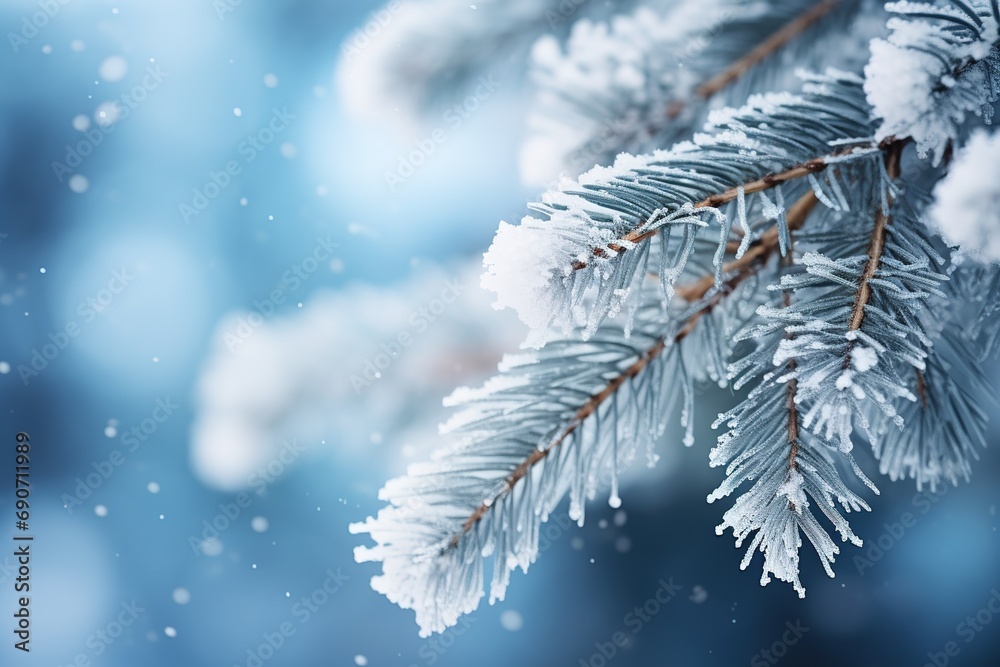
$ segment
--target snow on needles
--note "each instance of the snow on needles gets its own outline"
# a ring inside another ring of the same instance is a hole
[[[570,271],[570,265],[580,250],[565,237],[554,232],[553,224],[530,216],[523,218],[520,227],[501,221],[494,240],[483,260],[489,271],[481,277],[481,286],[496,293],[495,309],[510,308],[515,310],[523,322],[533,329],[544,329],[550,322],[555,306],[550,285]]]
[[[990,262],[1000,262],[1000,136],[978,131],[972,135],[965,147],[959,152],[946,177],[935,188],[935,201],[931,210],[931,218],[945,239],[979,260]]]
[[[865,89],[874,114],[883,121],[877,135],[878,139],[894,136],[913,138],[921,155],[932,154],[935,163],[939,162],[949,141],[956,138],[968,113],[980,114],[988,124],[991,119],[993,102],[1000,87],[1000,56],[996,47],[998,33],[996,17],[977,16],[974,22],[959,6],[948,3],[944,7],[904,1],[886,4],[887,10],[900,15],[889,20],[890,33],[886,39],[874,39],[871,44],[871,58],[865,69]],[[989,13],[986,0],[969,0],[973,7],[981,7],[980,13]]]
[[[687,95],[700,80],[698,72],[681,66],[687,50],[695,50],[700,34],[710,32],[715,24],[725,19],[719,6],[729,4],[723,0],[708,0],[704,2],[675,4],[666,15],[642,6],[630,14],[616,16],[608,22],[584,19],[575,23],[563,50],[555,36],[547,35],[537,41],[532,51],[532,77],[538,87],[536,106],[528,120],[532,133],[521,149],[521,175],[525,183],[544,185],[563,170],[574,176],[620,150],[633,150],[634,138],[645,138],[668,121],[667,107],[673,100]]]

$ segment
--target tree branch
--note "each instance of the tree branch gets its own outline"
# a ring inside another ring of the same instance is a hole
[[[506,478],[504,488],[489,502],[482,503],[463,524],[462,530],[451,539],[449,548],[456,547],[462,535],[471,530],[486,513],[528,473],[533,466],[544,459],[568,437],[628,380],[638,375],[667,347],[667,338],[661,338],[628,367],[613,379],[576,411],[570,423],[545,449],[535,450]],[[685,324],[672,339],[672,344],[678,344],[692,332],[700,319],[709,313],[744,280],[755,273],[770,257],[778,246],[776,230],[769,230],[750,249],[732,270],[736,273],[700,308],[689,316]],[[818,201],[811,190],[794,204],[788,215],[789,228],[799,228]],[[709,285],[699,298],[703,298],[714,282],[714,277],[708,276]]]
[[[544,450],[534,450],[507,478],[504,487],[489,504],[484,502],[464,523],[461,532],[453,537],[449,545],[455,548],[462,534],[467,533],[501,497],[510,491],[528,472],[536,464],[545,458],[568,437],[611,396],[627,380],[636,376],[656,357],[666,348],[666,339],[660,339],[640,356],[634,363],[613,379],[598,393],[590,397],[586,403],[578,409],[569,425]],[[680,340],[687,332],[683,330],[676,339]]]
[[[795,400],[797,388],[797,379],[793,378],[786,383],[787,399],[786,403],[788,414],[788,442],[789,446],[788,465],[789,470],[798,469],[797,457],[799,449],[799,416]],[[790,266],[793,262],[792,237],[790,233],[789,238],[790,242],[785,261],[786,266]],[[786,309],[791,306],[792,290],[786,289],[783,293],[783,301]],[[787,365],[788,372],[794,371],[796,367],[796,358],[790,358]],[[789,500],[789,507],[792,511],[796,510],[794,503]],[[786,338],[794,339],[794,334],[788,333]],[[808,194],[812,194],[815,201],[815,194],[811,190]]]
[[[740,258],[723,265],[722,274],[728,274],[742,271],[758,262],[766,262],[779,246],[779,235],[776,227],[771,227],[758,239],[752,243],[746,253]],[[818,199],[813,191],[809,190],[787,210],[786,219],[789,231],[800,229],[809,215],[818,203]],[[715,276],[707,275],[698,280],[675,288],[675,294],[686,301],[694,302],[704,297],[715,283]]]
[[[849,331],[856,331],[862,326],[864,318],[864,309],[871,297],[871,290],[870,281],[877,271],[884,248],[887,231],[891,218],[883,208],[879,206],[876,216],[871,238],[867,252],[868,258],[859,281],[859,287],[856,293],[849,323]],[[886,169],[891,180],[899,177],[899,166],[900,156],[903,146],[903,142],[895,142],[888,147],[885,159]],[[891,206],[893,197],[889,196],[886,203]]]
[[[835,153],[830,155],[812,159],[796,165],[784,171],[767,175],[763,177],[706,197],[692,206],[696,209],[710,207],[715,208],[734,200],[739,196],[740,186],[744,195],[751,194],[769,189],[777,185],[823,171],[828,167],[828,158],[837,156],[842,153]],[[641,231],[637,229],[630,232],[618,241],[623,242],[636,243],[656,234],[658,230]],[[623,252],[627,249],[619,243],[610,243],[606,247],[617,253]],[[579,270],[585,268],[588,264],[580,259],[572,264],[572,270]],[[592,250],[594,255],[599,257],[608,255],[603,247],[596,247]]]
[[[823,0],[790,21],[745,55],[718,74],[704,82],[695,89],[695,95],[702,100],[707,100],[743,76],[752,68],[781,49],[811,26],[833,10],[838,0]],[[676,101],[667,108],[667,117],[671,119],[676,118],[686,106],[685,101]]]

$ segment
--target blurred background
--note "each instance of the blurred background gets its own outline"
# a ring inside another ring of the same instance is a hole
[[[526,333],[510,312],[496,312],[478,284],[479,263],[500,219],[517,220],[539,188],[522,186],[518,170],[524,83],[500,58],[484,83],[474,76],[449,94],[466,112],[449,114],[448,92],[429,125],[408,122],[406,95],[372,99],[365,48],[392,43],[395,12],[363,0],[211,1],[3,0],[0,96],[0,436],[0,600],[3,665],[297,665],[619,665],[923,664],[952,640],[962,647],[952,664],[990,664],[1000,653],[1000,618],[966,637],[959,624],[1000,597],[999,457],[989,448],[969,484],[932,493],[881,478],[873,513],[852,519],[865,548],[844,547],[834,580],[824,576],[813,554],[803,552],[804,601],[782,582],[761,588],[757,560],[743,573],[731,538],[713,534],[724,508],[704,502],[723,474],[706,464],[715,435],[707,425],[731,397],[717,390],[701,396],[697,444],[685,449],[676,430],[667,431],[655,470],[636,470],[624,490],[622,510],[596,502],[584,527],[557,522],[543,535],[543,553],[528,575],[516,575],[505,602],[483,607],[445,635],[420,639],[413,618],[368,587],[377,566],[354,564],[349,524],[377,511],[379,486],[440,445],[441,398],[457,385],[480,383]],[[16,564],[13,554],[14,435],[22,430],[31,437],[32,635],[30,655],[13,649]],[[682,587],[666,604],[650,605],[663,581]]]

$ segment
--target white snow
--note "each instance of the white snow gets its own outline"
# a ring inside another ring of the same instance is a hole
[[[524,624],[523,618],[521,614],[514,610],[506,610],[501,613],[500,620],[501,625],[506,631],[515,632],[521,630]]]
[[[800,513],[808,506],[808,502],[805,491],[803,487],[804,479],[802,475],[797,468],[791,467],[789,471],[787,478],[779,487],[776,495],[785,497],[796,506],[796,512]]]
[[[99,74],[100,78],[107,82],[116,82],[123,79],[128,70],[128,65],[126,60],[121,56],[115,55],[107,58],[99,65]]]
[[[960,150],[946,177],[939,182],[934,192],[935,200],[930,213],[931,220],[946,240],[979,260],[990,262],[1000,262],[1000,136],[978,131],[972,135],[964,148]]]
[[[854,386],[852,372],[848,370],[839,375],[836,381],[836,385],[837,389],[842,391]]]
[[[862,372],[866,372],[875,366],[878,362],[878,356],[876,351],[872,348],[860,346],[856,346],[851,353],[852,364],[857,371]]]
[[[533,329],[542,329],[548,326],[554,312],[551,284],[566,272],[581,249],[556,232],[553,223],[528,216],[517,226],[501,221],[493,242],[484,256],[484,265],[487,271],[481,278],[481,286],[496,293],[496,309],[513,308],[524,323]]]
[[[517,348],[525,330],[512,314],[498,314],[491,308],[491,294],[475,286],[481,269],[474,261],[451,270],[431,267],[418,269],[400,285],[384,287],[355,285],[338,292],[322,291],[308,296],[308,308],[297,309],[289,299],[284,312],[266,319],[256,329],[237,329],[250,312],[231,313],[218,324],[212,350],[197,381],[197,412],[191,435],[191,461],[196,474],[211,487],[232,491],[248,488],[250,474],[279,454],[284,441],[293,439],[308,450],[326,446],[342,456],[371,456],[373,465],[385,465],[389,474],[398,474],[413,457],[422,457],[442,444],[436,426],[450,414],[440,402],[456,385],[477,384],[493,373],[503,353]],[[463,289],[441,313],[439,298],[450,281]],[[382,345],[396,345],[402,333],[410,343],[391,358],[383,355]],[[372,426],[377,424],[384,444],[375,447],[371,445]],[[378,380],[371,373],[376,362],[383,366]]]
[[[89,180],[84,176],[80,174],[75,174],[69,178],[68,185],[71,191],[77,194],[81,194],[85,192],[89,189]]]
[[[615,149],[629,150],[623,143],[668,123],[667,107],[700,82],[698,76],[683,64],[698,55],[710,32],[725,19],[722,9],[727,3],[720,0],[706,0],[695,3],[680,3],[665,12],[641,6],[629,14],[620,14],[607,21],[594,21],[584,18],[574,23],[564,49],[553,35],[542,36],[532,48],[531,77],[536,84],[536,101],[528,120],[529,134],[521,149],[520,169],[523,183],[534,185],[548,184],[561,173],[574,176],[613,156]]]
[[[894,17],[887,22],[892,32],[884,39],[874,39],[871,44],[871,58],[865,69],[865,90],[875,116],[883,120],[875,138],[880,139],[892,136],[913,138],[920,156],[931,153],[935,162],[940,160],[949,141],[957,137],[962,123],[969,113],[981,114],[986,104],[994,97],[986,69],[981,62],[965,63],[981,59],[988,54],[996,35],[996,26],[984,31],[984,39],[955,46],[941,39],[941,26],[923,20]],[[953,77],[951,63],[963,65],[964,69],[960,77]],[[913,3],[891,3],[886,7],[891,11]]]

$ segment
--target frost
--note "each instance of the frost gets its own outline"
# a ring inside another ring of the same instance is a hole
[[[958,154],[947,175],[934,190],[935,199],[930,218],[946,240],[976,258],[988,262],[1000,262],[1000,135],[990,135],[983,131],[978,131],[971,136],[964,149]]]
[[[844,390],[854,386],[852,375],[851,371],[845,371],[837,378],[836,385],[837,390]]]
[[[961,18],[968,24],[969,18],[955,7],[937,7],[921,3],[897,2],[886,5],[888,10],[898,14],[888,22],[891,31],[887,38],[872,40],[870,61],[865,68],[865,89],[874,114],[883,120],[876,137],[913,137],[920,155],[932,154],[935,162],[940,161],[949,142],[957,137],[961,126],[969,113],[981,114],[988,123],[992,113],[991,105],[1000,86],[1000,54],[996,48],[997,22],[993,16],[982,17],[980,26],[967,27],[960,24]],[[988,12],[988,4],[983,0],[970,0],[973,7],[979,6]],[[940,19],[926,20],[928,11],[940,15]]]
[[[487,270],[481,278],[481,286],[496,293],[496,308],[510,308],[516,311],[523,322],[533,329],[545,329],[550,323],[555,306],[550,286],[552,282],[562,279],[577,255],[585,249],[586,245],[573,246],[570,239],[557,233],[552,225],[531,217],[525,217],[518,227],[501,221],[492,244],[484,256],[484,265]]]
[[[707,0],[701,3],[680,3],[665,15],[646,7],[639,7],[632,14],[619,15],[609,22],[584,19],[575,23],[563,51],[555,37],[545,36],[537,41],[532,51],[532,77],[539,88],[536,109],[528,119],[531,135],[523,146],[520,160],[522,180],[531,184],[545,184],[562,171],[575,175],[609,158],[609,145],[613,140],[616,150],[626,150],[631,142],[647,138],[651,128],[662,127],[668,118],[667,107],[673,98],[684,95],[698,83],[697,77],[686,68],[678,67],[678,55],[694,35],[711,28],[711,18],[729,0]]]
[[[781,484],[777,491],[777,495],[785,497],[796,506],[796,510],[801,512],[804,508],[808,507],[808,503],[803,486],[804,481],[803,477],[797,468],[792,468],[785,482]]]
[[[871,348],[860,346],[855,346],[851,353],[852,359],[852,363],[855,369],[860,372],[865,372],[873,368],[878,362],[878,356],[876,351]]]

